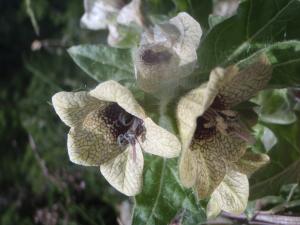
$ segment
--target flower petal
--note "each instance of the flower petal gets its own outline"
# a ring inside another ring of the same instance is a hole
[[[60,92],[55,94],[52,98],[52,102],[55,110],[58,115],[63,122],[67,125],[71,127],[74,127],[81,124],[86,115],[97,108],[101,102],[97,99],[91,96],[86,92],[82,91],[83,92]]]
[[[239,5],[239,0],[224,0],[222,1],[218,1],[214,4],[213,5],[213,15],[219,16],[222,17],[229,17],[235,14]]]
[[[268,155],[264,154],[258,154],[251,152],[246,152],[240,160],[235,163],[233,165],[235,169],[241,173],[245,174],[249,176],[261,167],[265,165],[269,162],[270,159]]]
[[[231,170],[229,170],[226,175],[223,181],[213,193],[207,207],[207,217],[210,218],[216,216],[223,210],[229,213],[238,214],[242,213],[246,208],[248,200],[249,192],[249,185],[248,181],[247,176],[238,172]]]
[[[115,102],[121,107],[129,113],[141,119],[145,119],[146,117],[144,110],[142,108],[128,89],[117,82],[112,80],[108,81],[107,81],[100,84],[94,89],[89,92],[91,96],[103,101]]]
[[[127,26],[119,24],[110,24],[109,26],[108,24],[109,34],[107,40],[109,45],[113,47],[120,48],[130,48],[134,46],[139,42],[140,34],[140,28],[139,28],[135,26]]]
[[[156,92],[165,88],[167,82],[174,82],[178,87],[179,83],[178,80],[187,76],[193,72],[197,61],[197,57],[196,50],[198,47],[202,33],[199,23],[186,13],[179,13],[178,15],[167,22],[155,26],[155,27],[144,32],[141,39],[140,46],[134,53],[134,59],[138,84],[144,91],[151,92]]]
[[[88,29],[94,30],[105,29],[112,19],[113,15],[117,13],[122,5],[122,0],[85,0],[84,3],[85,12],[81,19],[81,22],[82,26]]]
[[[143,19],[140,10],[141,4],[141,0],[132,0],[131,2],[123,7],[119,13],[117,20],[118,23],[121,24],[129,26],[131,23],[135,23],[140,26],[143,26]]]
[[[180,62],[180,58],[175,52],[175,51],[161,44],[149,44],[145,45],[141,45],[139,49],[138,48],[134,55],[135,73],[135,78],[136,76],[138,86],[143,90],[150,93],[153,93],[158,91],[164,87],[168,86],[170,81],[178,79],[179,70],[178,66]]]
[[[137,194],[141,191],[142,187],[142,174],[144,162],[143,154],[138,144],[135,148],[136,154],[134,158],[133,153],[132,146],[129,146],[126,151],[119,155],[115,158],[105,163],[100,166],[100,170],[103,175],[112,186],[124,194],[129,196],[133,196]]]
[[[182,152],[180,159],[179,168],[179,173],[180,179],[182,183],[186,188],[190,188],[193,187],[196,181],[197,173],[197,162],[192,151],[189,150],[191,149],[187,149],[183,151]]]
[[[203,138],[198,139],[194,138],[190,146],[190,150],[192,155],[194,155],[189,157],[196,160],[197,169],[197,173],[195,185],[199,198],[204,198],[209,196],[215,189],[220,183],[223,179],[226,173],[226,169],[229,164],[238,160],[244,153],[246,149],[246,145],[244,141],[224,135],[217,131],[209,137]],[[196,163],[191,162],[191,166]],[[185,166],[181,164],[180,166]]]
[[[242,70],[232,72],[227,70],[225,75],[226,77],[225,81],[219,91],[219,95],[221,95],[224,102],[229,108],[249,99],[255,95],[256,93],[264,88],[270,80],[272,72],[272,68],[268,59],[266,55],[261,55],[257,62],[254,63]]]
[[[198,141],[198,143],[199,147],[211,149],[210,152],[213,149],[218,152],[219,157],[223,157],[227,162],[235,162],[237,161],[245,154],[247,146],[247,143],[243,140],[239,138],[224,135],[218,131],[216,131],[216,134],[210,138],[206,140]]]
[[[144,138],[140,141],[143,150],[149,153],[163,157],[170,158],[179,156],[181,148],[181,145],[179,141],[176,136],[161,127],[157,125],[156,125],[149,117],[144,120],[144,125],[146,130]]]
[[[198,48],[202,34],[202,30],[199,23],[195,20],[188,14],[184,12],[183,12],[181,13],[180,13],[175,17],[170,20],[170,23],[176,26],[180,32],[181,34],[180,39],[176,41],[178,42],[173,47],[181,59],[181,65],[190,64],[188,63],[193,63],[197,60],[197,56],[196,49]]]
[[[177,109],[177,116],[179,131],[181,139],[183,145],[183,149],[188,148],[194,134],[196,127],[196,122],[197,118],[203,114],[209,107],[213,102],[218,93],[217,88],[218,83],[215,82],[215,76],[211,74],[209,82],[198,87],[198,88],[194,89],[181,98],[178,104]],[[213,71],[223,70],[220,67]]]
[[[197,174],[196,178],[195,187],[198,197],[201,199],[208,197],[222,181],[226,173],[226,164],[225,160],[221,157],[215,149],[207,148],[202,148],[196,144],[191,146],[191,150],[194,156],[192,157],[196,159],[197,169]]]
[[[106,118],[103,118],[101,113],[102,108],[104,109],[107,105],[103,104],[98,107],[102,107],[89,113],[84,120],[81,126],[76,127],[70,129],[68,136],[68,143],[67,141],[69,157],[72,162],[82,165],[89,166],[97,166],[110,160],[123,152],[124,148],[120,147],[117,142],[117,139],[114,135],[111,129],[112,129],[106,122]]]
[[[109,34],[107,40],[109,45],[112,46],[116,46],[121,39],[122,39],[119,32],[117,28],[117,25],[108,25]]]

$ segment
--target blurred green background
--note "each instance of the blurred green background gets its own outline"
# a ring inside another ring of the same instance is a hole
[[[1,17],[0,24],[0,48],[1,76],[0,99],[1,103],[0,112],[0,141],[1,147],[0,170],[0,225],[19,224],[48,224],[117,224],[116,219],[118,214],[117,207],[121,202],[123,197],[107,185],[97,168],[91,168],[74,165],[69,161],[66,149],[66,136],[68,128],[60,122],[51,105],[51,96],[61,90],[77,90],[95,86],[96,82],[85,75],[72,61],[65,49],[75,44],[98,42],[105,39],[106,33],[97,34],[79,29],[79,21],[83,11],[83,4],[82,0],[62,1],[58,0],[48,1],[44,0],[32,1],[30,7],[30,1],[8,0],[0,0]],[[39,35],[36,34],[30,19],[30,10],[34,11],[38,27]]]

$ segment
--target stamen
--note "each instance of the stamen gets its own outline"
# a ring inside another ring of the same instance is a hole
[[[225,114],[223,114],[224,117],[219,116],[217,117],[216,118],[216,128],[224,135],[228,136],[232,136],[236,138],[239,138],[245,141],[250,144],[254,144],[255,143],[255,139],[252,135],[248,128],[239,120],[238,116],[233,117],[225,116]],[[221,115],[223,115],[222,114],[218,114]]]
[[[213,126],[207,126],[208,123],[209,125],[212,121],[207,119],[203,117],[198,117],[197,120],[197,126],[194,134],[194,138],[202,140],[211,138],[212,136],[216,134],[216,129],[215,125]]]
[[[136,162],[136,145],[137,141],[140,145],[138,138],[144,131],[145,133],[145,129],[143,125],[143,121],[142,120],[137,118],[133,118],[131,121],[129,129],[123,134],[120,134],[117,139],[118,143],[121,147],[127,146],[129,143],[132,147],[132,151],[133,157],[134,162]]]
[[[122,147],[122,146],[126,146],[128,143],[128,141],[126,137],[122,134],[120,134],[117,138],[118,145]]]
[[[251,145],[255,144],[256,140],[249,129],[240,121],[236,122],[231,124],[233,125],[230,127],[230,131],[231,135],[241,139],[245,141],[249,144]]]
[[[255,139],[251,133],[245,125],[239,120],[238,113],[234,111],[225,108],[220,98],[216,98],[215,102],[208,108],[202,116],[197,119],[197,127],[194,136],[195,139],[205,139],[210,137],[214,135],[216,131],[220,132],[224,135],[242,139],[243,140],[250,144],[255,144]]]
[[[130,115],[130,114],[124,112],[120,113],[120,114],[118,118],[118,121],[124,126],[130,126],[134,120],[133,116]]]
[[[250,145],[251,145],[255,144],[256,140],[252,134],[250,132],[246,131],[235,131],[234,129],[233,133],[235,136],[245,141]]]
[[[119,135],[122,134],[126,133],[129,127],[129,126],[124,125],[125,121],[127,121],[134,118],[135,117],[128,113],[116,103],[112,103],[105,107],[105,108],[99,115],[106,124],[110,129],[110,131],[116,139],[116,142]],[[123,118],[127,118],[126,120]]]
[[[136,149],[135,145],[132,145],[132,151],[133,157],[133,161],[136,162]]]
[[[236,118],[238,115],[238,113],[232,110],[222,110],[219,112],[228,118]]]
[[[140,119],[132,115],[127,112],[116,103],[112,103],[107,106],[103,112],[102,110],[100,115],[110,129],[110,131],[116,139],[117,144],[123,149],[128,145],[131,145],[133,150],[133,157],[135,161],[136,155],[136,150],[135,146],[138,139],[145,131],[145,127],[143,125],[143,120]]]
[[[216,121],[216,128],[224,135],[228,135],[228,124],[223,117],[222,117],[218,115],[215,119]]]

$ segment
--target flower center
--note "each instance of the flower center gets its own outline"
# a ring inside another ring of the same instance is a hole
[[[221,98],[222,97],[217,96],[211,106],[207,109],[203,115],[197,118],[197,125],[196,130],[194,134],[194,138],[199,140],[203,140],[211,138],[213,136],[215,136],[217,131],[226,136],[236,137],[242,139],[247,142],[253,144],[255,141],[247,127],[243,125],[243,124],[240,120],[237,112],[227,109]]]
[[[216,118],[218,115],[217,111],[226,109],[225,108],[225,106],[223,102],[220,97],[217,96],[214,100],[209,109],[205,111],[205,113],[201,116],[197,118],[197,126],[194,135],[194,139],[196,139],[203,140],[208,139],[215,135],[217,130],[215,120],[216,122]]]
[[[146,64],[151,64],[153,65],[163,63],[168,63],[170,60],[172,56],[172,54],[167,51],[160,51],[156,52],[150,49],[146,49],[148,50],[143,51],[141,55],[141,57],[142,61]]]
[[[145,131],[145,128],[143,124],[143,120],[140,119],[132,115],[127,112],[116,103],[110,103],[104,110],[103,114],[103,118],[108,126],[110,127],[111,132],[116,139],[117,143],[122,147],[124,147],[128,145],[129,144],[133,146],[135,146],[138,137],[142,135]]]

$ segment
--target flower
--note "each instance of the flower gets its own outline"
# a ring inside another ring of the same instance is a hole
[[[84,6],[85,12],[81,19],[81,24],[86,28],[93,30],[106,29],[113,19],[117,14],[119,12],[123,5],[123,0],[115,0],[111,1],[107,0],[85,0],[84,2]]]
[[[69,158],[74,163],[86,166],[100,166],[100,170],[103,175],[111,185],[121,192],[129,196],[137,195],[141,190],[142,184],[143,158],[142,149],[146,152],[168,158],[179,156],[180,148],[180,144],[177,138],[172,134],[157,125],[149,118],[128,89],[114,81],[108,81],[98,85],[96,88],[88,92],[83,91],[79,92],[60,92],[55,94],[52,98],[53,105],[56,112],[62,121],[71,128],[68,134],[68,139],[67,143]]]
[[[130,34],[133,39],[138,31],[137,27],[143,27],[143,18],[140,11],[141,0],[133,0],[129,3],[125,5],[125,0],[85,0],[84,3],[85,12],[81,19],[82,26],[88,29],[94,30],[109,29],[108,43],[112,46],[117,47],[126,47]]]
[[[196,51],[198,47],[202,33],[202,31],[199,23],[186,13],[179,13],[177,16],[162,24],[156,25],[152,28],[150,28],[142,34],[140,45],[134,53],[134,57],[135,71],[137,82],[140,88],[147,92],[156,92],[161,89],[164,89],[166,86],[171,87],[170,82],[177,83],[181,79],[192,73],[196,65],[197,59],[197,55]]]
[[[231,109],[240,103],[249,99],[259,91],[265,87],[271,76],[271,67],[267,57],[263,54],[258,61],[241,70],[236,66],[231,66],[226,69],[217,68],[212,71],[208,82],[193,90],[188,93],[179,101],[177,109],[177,116],[180,136],[182,143],[182,153],[179,168],[180,179],[185,187],[194,187],[199,198],[205,198],[211,195],[223,180],[231,164],[237,162],[244,155],[248,143],[253,143],[254,139],[248,130],[238,117],[238,113]]]
[[[230,17],[235,14],[239,5],[239,0],[223,0],[221,1],[217,1],[213,6],[213,15],[223,17]]]
[[[249,192],[249,184],[247,176],[249,176],[253,173],[258,169],[268,163],[269,159],[268,155],[264,154],[257,154],[247,151],[239,161],[228,165],[228,169],[224,178],[218,187],[213,192],[207,206],[207,217],[209,218],[217,216],[222,210],[234,214],[240,214],[246,209],[248,200]]]

